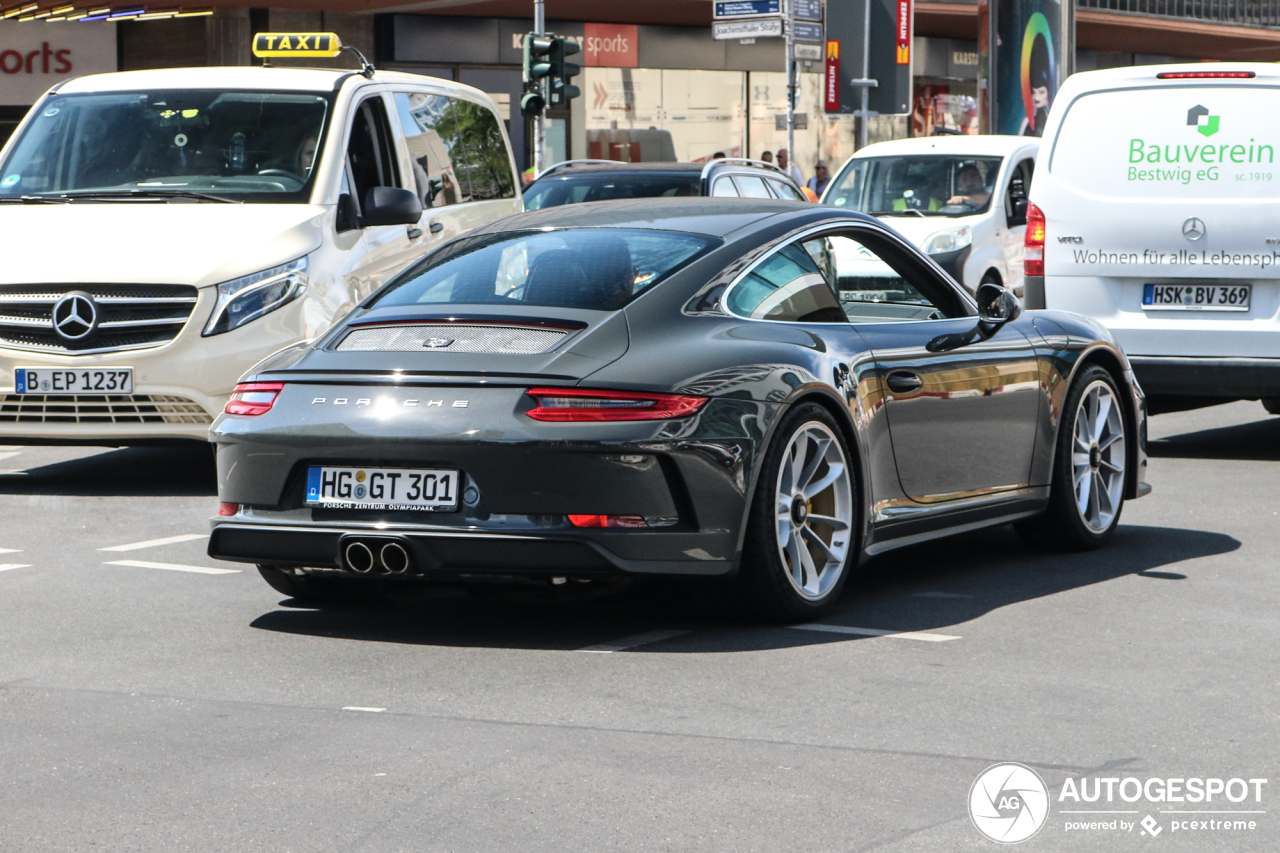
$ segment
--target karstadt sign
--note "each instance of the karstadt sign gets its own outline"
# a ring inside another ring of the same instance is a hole
[[[79,22],[56,23],[0,21],[0,106],[23,106],[32,104],[49,88],[58,82],[89,74],[117,71],[117,45],[115,24],[104,22],[83,23]]]

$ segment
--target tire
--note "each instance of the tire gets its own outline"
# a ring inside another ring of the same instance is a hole
[[[294,574],[280,567],[258,564],[257,568],[264,580],[276,591],[300,601],[318,603],[364,603],[381,598],[382,585],[376,581],[321,577]]]
[[[1280,398],[1263,398],[1261,401],[1266,411],[1271,414],[1276,415],[1280,415]]]
[[[740,614],[769,621],[792,622],[815,619],[832,609],[857,558],[855,517],[858,505],[852,457],[833,415],[817,404],[800,404],[786,415],[766,453],[752,503],[740,571],[733,584]]]
[[[1129,438],[1119,389],[1111,374],[1101,367],[1091,365],[1078,376],[1065,398],[1057,437],[1049,504],[1043,515],[1014,525],[1020,535],[1029,543],[1080,551],[1099,548],[1113,536],[1123,509],[1127,471],[1127,442]]]

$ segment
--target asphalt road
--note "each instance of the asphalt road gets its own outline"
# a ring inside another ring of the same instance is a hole
[[[1006,527],[896,552],[869,564],[822,631],[717,622],[687,605],[680,585],[659,585],[591,598],[589,588],[471,598],[449,590],[378,605],[319,610],[280,598],[249,567],[212,561],[203,554],[215,493],[211,461],[205,450],[0,448],[0,549],[0,632],[0,851],[936,851],[997,849],[977,832],[966,809],[971,785],[989,764],[1021,761],[1041,774],[1054,801],[1044,829],[1019,849],[1061,851],[1140,849],[1270,851],[1280,848],[1280,772],[1280,583],[1280,420],[1251,402],[1152,419],[1151,496],[1127,506],[1114,546],[1092,555],[1054,555],[1027,550]],[[1070,804],[1055,801],[1064,781],[1081,777],[1268,778],[1261,802],[1191,806],[1112,803],[1130,823],[1152,814],[1161,833],[1066,829]],[[1173,831],[1169,809],[1253,809],[1254,831]],[[174,537],[186,539],[124,550],[101,550]],[[897,635],[839,632],[873,628]]]

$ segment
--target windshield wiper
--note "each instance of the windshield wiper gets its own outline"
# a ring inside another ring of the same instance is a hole
[[[222,203],[240,204],[242,202],[222,196],[193,190],[179,189],[126,189],[124,190],[110,190],[80,191],[61,193],[51,196],[42,196],[41,198],[63,199],[70,201],[82,199],[91,200],[101,200],[134,198],[153,199],[181,198]]]
[[[0,203],[23,204],[62,204],[68,201],[64,199],[47,197],[43,196],[24,195],[20,196],[10,196],[0,197]]]

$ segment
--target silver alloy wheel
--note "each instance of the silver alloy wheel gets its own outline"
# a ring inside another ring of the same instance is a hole
[[[853,496],[848,464],[839,440],[824,423],[812,421],[803,425],[791,438],[784,452],[777,480],[775,506],[777,546],[790,583],[802,597],[818,600],[828,593],[840,578],[848,554],[852,532]]]
[[[1082,520],[1091,531],[1101,534],[1111,526],[1121,505],[1125,482],[1126,451],[1123,415],[1111,387],[1105,381],[1095,380],[1088,385],[1080,399],[1075,416],[1072,466],[1076,506]]]

